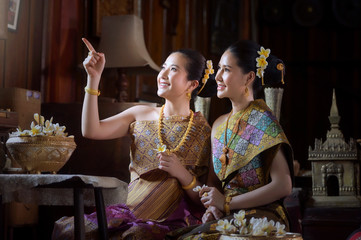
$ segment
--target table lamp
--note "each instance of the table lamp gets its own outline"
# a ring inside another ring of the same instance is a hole
[[[160,71],[160,67],[154,63],[147,50],[144,42],[143,25],[142,19],[135,15],[119,15],[115,16],[104,16],[102,20],[101,37],[99,47],[99,51],[104,53],[106,58],[105,68],[116,68],[120,75],[119,77],[121,82],[120,84],[121,88],[118,99],[120,101],[126,101],[127,97],[127,89],[128,85],[124,74],[131,75],[155,75]]]

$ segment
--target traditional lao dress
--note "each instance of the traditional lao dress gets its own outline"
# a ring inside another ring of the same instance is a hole
[[[293,176],[293,160],[291,147],[283,131],[276,118],[263,100],[254,100],[244,112],[242,111],[235,113],[229,120],[227,127],[226,121],[218,127],[214,136],[212,146],[212,150],[214,171],[222,183],[225,196],[237,196],[252,191],[265,185],[271,181],[270,176],[270,168],[273,160],[277,152],[280,148],[284,151],[291,175]],[[286,225],[286,231],[289,231],[289,225],[287,215],[282,203],[282,199],[267,205],[250,209],[245,209],[248,222],[251,217],[260,218],[267,217],[268,221],[273,220]],[[182,236],[186,239],[218,239],[220,233],[214,233],[218,221],[214,221],[199,226],[188,233]],[[227,159],[222,158],[225,134],[227,134],[228,155]],[[232,212],[228,219],[233,218],[233,213],[241,210],[239,209]],[[178,235],[176,230],[173,235]],[[202,232],[202,234],[197,233]]]
[[[204,209],[195,208],[186,195],[179,182],[165,171],[158,169],[159,161],[157,157],[157,146],[160,142],[158,136],[158,121],[136,121],[131,124],[130,129],[132,140],[130,155],[131,159],[130,168],[131,178],[128,188],[128,197],[126,205],[122,204],[107,207],[106,211],[109,233],[112,239],[163,239],[166,233],[177,228],[199,223]],[[201,113],[197,112],[194,116],[194,121],[185,142],[176,153],[181,162],[191,174],[204,181],[208,172],[208,167],[211,156],[211,147],[210,140],[211,128]],[[189,121],[189,117],[185,118],[177,116],[164,118],[161,134],[163,142],[169,149],[175,149],[186,131]],[[53,239],[73,239],[73,217],[64,217],[56,222],[53,234]],[[97,239],[97,224],[96,213],[85,215],[86,233],[86,239]]]

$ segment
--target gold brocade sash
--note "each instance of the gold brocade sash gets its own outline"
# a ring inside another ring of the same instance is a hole
[[[248,108],[246,113],[242,115],[242,112],[235,113],[229,120],[227,132],[227,138],[232,141],[229,146],[228,155],[229,161],[228,165],[222,162],[220,158],[224,144],[224,136],[226,129],[226,122],[222,123],[217,129],[214,137],[213,148],[213,161],[215,173],[221,181],[223,181],[234,172],[245,166],[256,156],[262,152],[275,146],[281,143],[289,144],[289,143],[281,127],[271,111],[263,100],[254,100]],[[242,116],[239,126],[235,126],[237,119]],[[233,134],[236,135],[230,139]]]
[[[183,192],[177,180],[168,176],[166,172],[160,170],[156,170],[143,175],[142,178],[138,178],[129,185],[128,192],[127,206],[131,209],[135,216],[140,219],[163,221],[177,208],[181,198],[183,196]]]
[[[194,116],[194,122],[183,146],[175,153],[183,165],[187,167],[195,176],[200,176],[206,173],[209,164],[211,153],[211,145],[210,140],[211,128],[201,113],[197,112]],[[131,162],[130,167],[131,171],[135,171],[140,176],[143,174],[158,168],[159,163],[157,157],[157,146],[160,142],[158,138],[158,121],[138,121],[131,124],[130,129],[130,133],[132,138],[131,151]],[[170,117],[164,118],[163,123],[162,135],[164,144],[166,145],[168,149],[173,149],[178,145],[186,130],[190,119],[177,116]]]

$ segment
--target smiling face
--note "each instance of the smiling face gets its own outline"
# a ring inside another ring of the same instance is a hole
[[[158,96],[168,99],[179,98],[179,97],[186,98],[186,93],[193,90],[192,86],[192,81],[188,81],[187,76],[188,74],[186,69],[187,59],[182,53],[176,52],[170,55],[166,60],[162,66],[162,68],[157,77],[158,90],[157,92]]]
[[[244,95],[246,86],[250,91],[252,81],[250,81],[252,76],[252,72],[248,73],[244,73],[242,69],[237,65],[237,60],[230,51],[227,50],[222,56],[219,63],[218,68],[219,66],[216,76],[217,86],[218,84],[217,91],[217,96],[220,98],[229,98],[231,99],[238,98]]]

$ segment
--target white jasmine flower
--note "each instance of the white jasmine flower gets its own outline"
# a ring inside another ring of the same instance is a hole
[[[193,188],[193,191],[196,192],[200,192],[202,188],[201,186],[195,186],[197,187]]]
[[[42,127],[38,125],[35,125],[34,120],[31,124],[31,128],[30,133],[31,136],[43,135],[42,132]]]
[[[281,236],[285,235],[286,233],[285,229],[285,225],[280,223],[281,222],[277,222],[275,226],[276,228],[276,235]]]
[[[34,114],[34,118],[37,124],[39,124],[39,115],[40,114],[36,113]]]
[[[244,210],[240,210],[238,213],[234,213],[234,220],[235,226],[240,227],[245,227],[246,225],[245,212]]]
[[[209,187],[207,185],[203,184],[202,188],[201,186],[197,186],[194,188],[193,189],[194,192],[199,192],[205,187]]]
[[[161,145],[157,144],[157,148],[155,150],[158,152],[165,152],[167,148],[166,145]]]
[[[232,225],[232,223],[227,220],[219,220],[217,223],[216,230],[221,232],[225,234],[234,233],[236,232],[236,227]]]
[[[52,124],[53,118],[52,116],[50,120],[45,120],[45,118],[37,113],[36,114],[35,112],[34,117],[35,123],[33,120],[30,125],[30,130],[23,130],[19,127],[20,128],[17,128],[16,132],[12,132],[11,135],[16,136],[67,136],[67,133],[65,133],[66,127],[64,126],[59,126],[59,124]]]
[[[59,126],[59,124],[57,123],[55,124],[53,124],[54,130],[54,135],[57,136],[65,136],[66,134],[64,132],[66,128],[65,126]]]

